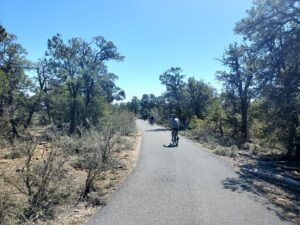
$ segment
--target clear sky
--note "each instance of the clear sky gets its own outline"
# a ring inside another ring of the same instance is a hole
[[[160,84],[159,75],[171,67],[181,67],[184,74],[188,77],[194,76],[197,80],[201,79],[216,87],[221,87],[215,79],[215,71],[223,69],[217,60],[223,53],[227,45],[242,38],[234,35],[233,29],[236,22],[246,16],[246,10],[251,7],[251,0],[0,0],[0,22],[8,32],[17,35],[19,41],[28,52],[28,58],[33,61],[43,56],[47,46],[47,39],[60,32],[65,40],[74,37],[81,37],[88,41],[95,36],[101,35],[107,40],[112,41],[117,47],[120,53],[126,57],[123,62],[108,62],[109,71],[115,73],[119,78],[117,85],[125,90],[128,102],[134,96],[141,97],[143,93],[159,95],[164,91],[164,87]]]

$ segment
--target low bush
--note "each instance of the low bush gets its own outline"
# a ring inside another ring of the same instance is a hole
[[[7,191],[1,190],[0,193],[0,225],[11,225],[24,224],[27,220],[23,215],[24,210],[26,205],[24,202],[16,201],[16,197],[14,196],[6,190]]]
[[[27,198],[26,205],[22,213],[22,217],[32,221],[48,218],[52,218],[53,214],[53,207],[62,200],[63,196],[62,191],[64,187],[64,180],[66,172],[64,168],[64,160],[60,157],[58,157],[58,152],[52,149],[47,152],[44,151],[40,152],[37,148],[37,144],[33,141],[29,141],[22,145],[21,149],[24,159],[22,163],[16,166],[17,168],[13,174],[4,174],[4,181],[9,184],[19,192],[19,193]]]
[[[8,146],[9,144],[8,140],[1,136],[0,137],[0,148],[3,148]]]
[[[224,147],[218,146],[214,152],[219,155],[226,156],[234,158],[238,156],[238,150],[239,150],[237,146],[228,147]]]
[[[4,157],[6,159],[15,159],[20,158],[26,154],[26,150],[29,146],[28,147],[29,143],[25,141],[21,141],[15,140],[10,151],[7,152]]]
[[[84,149],[84,144],[86,140],[86,138],[85,140],[86,135],[82,135],[84,136],[80,138],[79,137],[74,135],[75,136],[65,135],[67,134],[61,136],[57,136],[55,139],[54,145],[58,148],[62,150],[61,151],[67,155],[75,155],[82,154]]]

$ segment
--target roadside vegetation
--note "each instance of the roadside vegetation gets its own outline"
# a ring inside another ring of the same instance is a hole
[[[116,75],[109,72],[105,63],[109,60],[122,61],[124,57],[118,53],[116,46],[112,43],[99,36],[88,42],[79,38],[73,38],[65,42],[58,33],[48,40],[48,45],[44,56],[37,62],[31,62],[26,59],[26,50],[18,43],[15,35],[9,33],[1,25],[0,30],[0,224],[33,224],[52,223],[67,224],[73,222],[82,223],[91,213],[81,213],[81,211],[105,204],[107,198],[110,192],[115,189],[128,169],[131,155],[130,151],[134,148],[136,133],[134,115],[127,110],[123,110],[112,102],[125,99],[125,92],[115,85]],[[75,210],[77,218],[70,218]],[[58,217],[65,218],[61,222]]]

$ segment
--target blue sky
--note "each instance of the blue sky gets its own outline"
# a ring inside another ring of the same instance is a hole
[[[251,7],[251,0],[50,0],[0,0],[0,22],[8,32],[16,34],[19,41],[28,52],[28,58],[34,61],[43,56],[47,46],[47,39],[60,32],[65,40],[74,37],[80,37],[90,41],[95,36],[101,35],[107,40],[112,41],[118,48],[119,52],[127,58],[122,62],[108,62],[110,72],[114,72],[119,78],[117,85],[124,89],[129,100],[134,96],[140,97],[145,93],[159,95],[165,90],[159,81],[159,75],[171,67],[181,67],[184,74],[188,77],[194,76],[198,80],[202,79],[219,89],[220,85],[215,79],[215,71],[223,69],[217,60],[223,53],[226,46],[232,42],[239,41],[240,37],[234,35],[233,28],[236,22],[246,16],[246,10]]]

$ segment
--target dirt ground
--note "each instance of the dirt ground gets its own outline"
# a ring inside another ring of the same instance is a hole
[[[101,206],[95,206],[88,204],[84,203],[80,203],[76,205],[72,205],[62,206],[57,208],[57,218],[54,220],[41,223],[41,225],[81,225],[86,224],[90,217],[103,207],[109,199],[112,193],[117,190],[131,173],[135,167],[137,162],[140,149],[140,145],[142,136],[139,131],[135,136],[131,136],[130,141],[134,142],[133,148],[131,149],[115,153],[115,157],[119,163],[118,169],[109,171],[104,174],[101,180],[97,185],[100,188],[102,197],[101,200],[102,201]]]
[[[138,130],[136,134],[126,137],[128,142],[131,143],[130,149],[125,149],[121,151],[113,153],[113,157],[117,164],[117,167],[102,174],[100,179],[96,184],[98,191],[93,193],[96,197],[97,202],[76,202],[73,200],[77,197],[74,197],[72,201],[61,204],[55,207],[55,219],[44,221],[38,221],[34,223],[27,223],[30,224],[53,225],[82,225],[87,223],[88,219],[104,206],[112,193],[120,187],[124,181],[133,170],[135,168],[139,153],[141,140],[141,134]],[[5,149],[1,149],[0,160],[0,168],[8,174],[13,174],[17,170],[24,159],[20,158],[11,159],[7,157],[11,151],[10,147]],[[66,163],[67,172],[73,176],[72,185],[76,186],[73,190],[79,190],[85,180],[86,174],[84,171],[73,168],[70,163]],[[37,145],[33,160],[41,160],[51,146],[46,142],[41,142]],[[9,187],[4,182],[0,182],[0,187],[3,192],[7,188],[11,192],[11,187]],[[18,194],[14,193],[16,198],[20,198],[23,196]],[[78,193],[73,193],[74,196],[78,195]],[[67,159],[71,162],[72,158]],[[20,199],[20,202],[25,200],[24,199]]]

